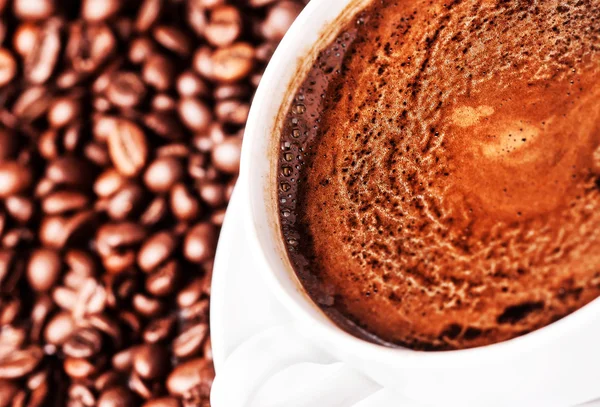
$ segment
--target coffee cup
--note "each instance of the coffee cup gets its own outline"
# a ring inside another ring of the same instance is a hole
[[[597,379],[600,368],[600,300],[596,300],[555,323],[520,337],[500,343],[466,350],[422,352],[404,348],[393,348],[374,344],[351,335],[334,324],[308,296],[299,281],[289,260],[280,230],[277,199],[276,182],[280,124],[292,101],[295,90],[322,47],[332,39],[338,28],[371,0],[313,0],[299,16],[276,51],[264,75],[255,97],[246,128],[237,193],[246,204],[242,206],[247,245],[254,256],[255,267],[251,271],[264,280],[272,292],[295,319],[294,330],[318,345],[320,349],[364,374],[380,385],[426,405],[441,406],[459,405],[488,406],[574,406],[600,397],[600,388]],[[245,394],[250,395],[266,375],[302,360],[302,350],[283,344],[270,350],[269,358],[261,361],[263,374],[248,378],[243,385]],[[251,372],[257,360],[240,358],[238,365],[229,368]],[[315,354],[312,349],[306,349],[305,360],[315,360]]]

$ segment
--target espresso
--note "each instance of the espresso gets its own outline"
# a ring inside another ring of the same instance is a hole
[[[470,348],[507,340],[552,323],[600,296],[600,1],[406,1],[378,0],[341,28],[338,37],[323,49],[294,96],[282,127],[278,192],[281,227],[291,263],[309,295],[336,323],[354,334],[381,343],[427,350]]]

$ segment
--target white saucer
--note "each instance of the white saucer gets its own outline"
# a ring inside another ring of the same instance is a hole
[[[269,333],[275,329],[289,329],[293,337],[293,318],[268,290],[258,273],[254,272],[253,257],[245,243],[246,235],[240,215],[245,212],[239,210],[240,206],[246,204],[242,199],[243,195],[238,189],[232,197],[222,229],[215,260],[211,293],[211,334],[214,363],[218,378],[226,362],[237,357],[235,350],[243,346],[264,340],[265,345],[263,351],[269,353]],[[394,406],[411,407],[422,406],[380,387],[359,372],[349,370],[335,361],[330,355],[322,353],[322,364],[318,368],[310,367],[309,375],[329,374],[324,380],[342,380],[347,382],[348,393],[352,393],[351,401],[346,403],[338,401],[327,403],[327,407],[379,407]],[[324,393],[323,387],[308,386],[295,380],[285,380],[286,375],[282,374],[275,380],[271,380],[269,385],[278,391],[287,386],[293,391],[303,386],[305,392],[313,393],[313,403],[306,403],[299,400],[292,406],[324,405],[314,401],[316,396],[321,402],[329,396]],[[276,402],[264,403],[257,402],[270,387],[266,386],[259,394],[253,394],[254,402],[246,404],[242,396],[232,397],[227,400],[237,399],[236,404],[230,401],[217,403],[213,396],[213,407],[249,407],[260,406],[281,407],[285,405]],[[600,407],[600,399],[584,405],[588,407]],[[232,393],[237,392],[235,383],[227,383]],[[316,345],[299,342],[294,346],[314,346]],[[260,355],[257,355],[257,371],[260,371]],[[244,372],[238,372],[239,380],[244,381]],[[228,373],[228,381],[234,380],[235,374]],[[284,407],[292,407],[288,400]],[[217,400],[224,400],[220,395]]]

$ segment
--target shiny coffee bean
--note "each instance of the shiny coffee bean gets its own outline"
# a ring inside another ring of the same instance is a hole
[[[123,350],[113,355],[111,363],[114,368],[120,371],[127,372],[132,368],[133,364],[134,357],[139,347],[135,346]]]
[[[176,338],[174,340],[172,344],[172,350],[174,355],[180,358],[186,358],[200,353],[202,345],[208,334],[208,326],[205,322],[200,324],[194,325],[188,328],[184,331]]]
[[[30,255],[27,267],[27,279],[31,287],[38,292],[42,292],[50,290],[56,283],[59,279],[62,267],[61,257],[57,251],[50,249],[44,249],[42,248],[35,251]]]
[[[47,343],[58,346],[62,345],[72,334],[76,327],[75,322],[70,313],[62,311],[53,316],[46,325],[44,332],[44,338]]]
[[[155,46],[153,42],[150,38],[144,37],[139,37],[132,41],[129,47],[128,57],[130,61],[134,64],[141,64],[145,62],[150,56],[154,54],[155,50]]]
[[[40,30],[38,25],[32,22],[22,22],[17,28],[13,36],[13,41],[12,45],[16,52],[22,57],[26,57],[33,49],[37,41]]]
[[[157,54],[154,54],[147,59],[144,64],[142,70],[142,76],[144,81],[149,85],[160,91],[167,91],[171,86],[175,69],[173,65],[168,58]]]
[[[31,185],[32,179],[32,172],[30,168],[13,161],[7,161],[3,162],[0,162],[0,198],[5,198],[9,196],[17,194],[26,190]]]
[[[191,306],[195,303],[201,298],[202,294],[202,278],[195,278],[183,288],[179,292],[176,299],[177,303],[180,308],[186,308]]]
[[[160,397],[162,398],[158,398],[151,400],[150,400],[145,403],[144,403],[142,407],[181,407],[180,400],[179,402],[178,398],[172,397]]]
[[[173,186],[170,192],[170,205],[171,211],[179,220],[186,221],[191,221],[197,218],[201,212],[200,204],[197,197],[192,194],[185,184],[181,183]]]
[[[91,362],[85,359],[81,359],[69,357],[66,357],[63,362],[63,368],[66,374],[75,380],[83,380],[88,378],[94,374],[97,370],[97,367]]]
[[[156,379],[165,375],[168,371],[169,355],[163,346],[148,344],[146,344],[137,349],[134,355],[133,363],[133,367],[136,373],[143,379]]]
[[[212,152],[212,160],[216,168],[226,173],[234,174],[238,172],[240,163],[241,151],[241,139],[234,137],[229,137],[221,143],[215,146]]]
[[[24,65],[24,73],[27,80],[32,83],[40,85],[46,82],[50,77],[54,71],[59,58],[62,46],[61,39],[61,32],[63,23],[57,18],[47,20],[39,35],[35,45],[31,51],[26,57]],[[32,1],[26,0],[20,0],[21,3],[36,3],[45,0],[36,0]]]
[[[190,71],[186,71],[180,75],[177,79],[176,84],[176,88],[180,96],[184,97],[188,97],[205,96],[208,92],[208,86],[197,75]]]
[[[250,44],[244,43],[235,43],[230,46],[216,50],[211,57],[213,66],[211,74],[217,81],[227,83],[235,82],[245,77],[251,72],[254,65],[254,49]]]
[[[168,192],[173,186],[173,185],[181,180],[184,174],[183,164],[177,159],[173,157],[164,157],[157,159],[149,165],[143,177],[145,185],[153,192],[160,193]]]
[[[44,198],[42,202],[42,209],[46,214],[53,215],[57,215],[64,214],[68,212],[83,210],[89,204],[89,197],[81,192],[69,191],[64,190],[51,193]]]
[[[170,337],[175,327],[176,319],[174,316],[166,316],[168,317],[158,318],[153,320],[145,329],[143,333],[143,338],[146,343],[157,343],[165,341]]]
[[[170,232],[162,231],[150,236],[141,247],[138,256],[138,264],[141,269],[146,272],[150,272],[160,265],[170,257],[174,251],[177,245],[177,240]]]
[[[137,31],[143,32],[148,30],[157,20],[161,12],[163,0],[143,0],[139,9],[135,23],[135,27]]]
[[[168,377],[166,385],[170,394],[182,396],[192,389],[201,385],[206,385],[209,389],[214,377],[214,369],[209,361],[204,359],[198,358],[183,363],[175,368]]]
[[[0,47],[0,86],[4,86],[8,84],[15,76],[17,72],[17,65],[16,61],[14,57],[9,50]]]
[[[161,25],[154,28],[153,33],[153,37],[155,41],[165,48],[173,52],[182,56],[186,56],[190,53],[191,47],[188,37],[185,33],[177,28],[172,26]]]
[[[287,31],[302,9],[301,5],[292,1],[283,0],[274,4],[269,10],[262,26],[262,33],[264,37],[272,41],[280,41]]]
[[[34,202],[30,199],[26,198],[22,196],[10,196],[5,201],[5,206],[8,213],[11,217],[19,223],[25,223],[29,222],[32,218],[34,214],[35,209]]]
[[[93,22],[97,22],[105,20],[116,14],[121,6],[121,2],[118,0],[83,0],[81,10],[82,17],[88,21]]]
[[[54,100],[50,105],[47,115],[48,121],[52,127],[59,128],[72,123],[81,113],[81,102],[74,98],[70,97],[61,97]]]
[[[209,108],[202,102],[198,99],[194,98],[183,98],[180,101],[177,109],[181,120],[191,131],[201,132],[206,130],[210,124],[212,119],[212,114]]]
[[[241,32],[242,26],[242,21],[240,13],[238,9],[232,6],[226,5],[221,5],[211,10],[211,15],[210,20],[204,31],[204,35],[208,42],[217,47],[225,47],[230,45],[237,39]]]
[[[164,218],[167,213],[167,203],[164,197],[158,196],[150,203],[141,215],[139,220],[141,224],[147,226],[151,226],[155,225],[160,222]]]
[[[136,183],[131,183],[129,182],[124,185],[115,193],[109,198],[107,205],[107,212],[110,218],[116,221],[126,220],[136,214],[144,202],[145,192],[141,186]]]
[[[132,72],[121,72],[114,74],[111,83],[107,86],[106,94],[109,101],[114,105],[123,108],[131,108],[139,104],[146,93],[146,89],[144,84],[139,76]]]
[[[189,262],[200,263],[209,259],[213,256],[216,248],[217,236],[217,231],[215,227],[208,223],[200,223],[195,226],[186,234],[183,246],[184,255]]]
[[[164,304],[160,300],[141,294],[136,294],[133,298],[132,304],[134,309],[141,315],[150,318],[155,317],[160,314],[161,314],[164,308]]]
[[[68,356],[75,358],[89,358],[97,354],[100,350],[102,348],[103,342],[102,336],[98,330],[91,328],[80,328],[71,335],[63,345],[63,352]]]
[[[179,277],[179,264],[174,260],[167,263],[155,271],[147,277],[145,286],[147,291],[151,294],[158,297],[163,297],[171,294],[176,288]]]
[[[132,393],[127,389],[123,387],[113,387],[102,392],[99,397],[97,405],[99,407],[129,407],[133,405],[134,401],[134,397]]]
[[[54,13],[55,7],[55,0],[13,0],[13,11],[17,17],[27,20],[43,20],[49,17]]]
[[[148,152],[148,148],[145,135],[141,128],[131,121],[123,120],[117,120],[114,131],[109,135],[108,140],[109,151],[111,159],[118,171],[125,177],[131,177],[137,175],[146,164]]]
[[[23,349],[17,350],[16,349],[0,358],[0,379],[16,379],[21,378],[33,371],[41,361],[43,357],[43,352],[39,347],[31,346]]]
[[[224,205],[227,201],[225,195],[225,187],[221,184],[213,182],[206,182],[198,186],[199,195],[205,203],[214,208],[218,208]]]

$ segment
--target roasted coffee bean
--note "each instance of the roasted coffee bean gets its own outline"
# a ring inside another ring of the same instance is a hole
[[[29,199],[22,196],[10,196],[5,201],[5,206],[8,213],[11,217],[19,223],[26,223],[30,221],[34,214],[35,209],[33,201]]]
[[[125,372],[129,371],[132,367],[135,354],[139,348],[139,346],[135,346],[121,351],[112,356],[112,366],[117,370]]]
[[[86,24],[81,22],[77,22],[71,25],[69,32],[69,39],[66,48],[66,53],[70,57],[74,71],[89,74],[97,70],[110,57],[117,45],[115,36],[110,28],[104,24]],[[116,67],[112,66],[108,68],[112,71]]]
[[[155,50],[155,46],[153,42],[150,38],[144,37],[139,37],[132,41],[129,47],[128,57],[130,61],[134,64],[141,64],[145,62],[150,56],[154,54]]]
[[[74,156],[62,156],[52,161],[46,169],[46,178],[55,183],[53,184],[76,187],[82,187],[87,188],[92,178],[92,169],[89,162]]]
[[[26,190],[31,185],[32,179],[32,172],[30,168],[22,165],[14,161],[6,161],[4,162],[0,162],[0,198],[5,198],[9,196],[17,194]]]
[[[169,112],[175,110],[177,106],[177,101],[166,93],[158,93],[152,98],[151,105],[153,110],[155,110],[155,115],[162,111],[163,112]],[[161,134],[160,131],[156,133],[166,138],[181,138],[178,134],[172,135]],[[148,116],[152,117],[154,115],[150,114]],[[151,127],[151,124],[146,126]],[[172,124],[175,125],[174,121]]]
[[[180,75],[177,79],[176,84],[176,88],[180,96],[184,97],[188,97],[205,96],[208,94],[208,86],[197,75],[190,71],[186,71]]]
[[[240,102],[235,100],[226,100],[217,103],[215,107],[215,113],[218,120],[225,123],[229,123],[239,125],[243,125],[247,120],[250,108],[249,104]]]
[[[144,381],[136,372],[132,372],[129,378],[129,382],[128,384],[130,389],[134,391],[137,395],[144,399],[149,399],[156,395],[153,391],[153,389],[149,381]]]
[[[72,97],[58,97],[50,105],[47,115],[47,119],[51,126],[58,128],[63,127],[73,122],[81,114],[80,101]]]
[[[231,45],[238,37],[240,35],[242,27],[242,21],[240,13],[238,9],[232,6],[226,5],[221,5],[212,9],[210,20],[204,31],[204,35],[208,42],[217,47],[223,47]]]
[[[141,269],[146,272],[150,272],[160,265],[170,257],[174,251],[177,245],[177,241],[171,233],[163,231],[150,236],[141,247],[138,256],[138,264]]]
[[[97,377],[94,381],[94,388],[101,392],[105,390],[113,387],[122,381],[122,377],[120,373],[116,371],[112,370],[108,370]]]
[[[88,205],[89,201],[88,196],[80,192],[70,191],[56,191],[58,192],[51,193],[44,198],[42,202],[42,209],[46,214],[53,215],[57,215],[64,214],[69,212],[83,210]]]
[[[3,379],[0,379],[0,407],[10,407],[13,399],[19,390],[19,386],[15,382]]]
[[[60,33],[62,26],[62,22],[58,19],[48,20],[40,32],[37,40],[32,50],[27,56],[25,60],[25,76],[30,83],[41,84],[47,81],[53,72],[57,63],[62,46],[61,42]],[[29,1],[27,0],[20,0],[21,4]],[[36,0],[33,2],[44,1],[42,0]]]
[[[65,373],[73,379],[78,380],[83,380],[88,378],[94,374],[97,370],[97,367],[91,362],[85,359],[81,359],[70,357],[66,357],[63,362],[63,368]]]
[[[97,407],[128,407],[132,406],[134,402],[134,398],[132,393],[127,389],[123,387],[116,387],[105,390],[100,396],[98,400]]]
[[[216,50],[211,57],[213,66],[210,76],[221,82],[228,83],[235,82],[244,78],[251,72],[254,66],[254,49],[250,44],[244,43],[236,43],[230,46]]]
[[[190,306],[190,307],[180,310],[180,316],[185,322],[194,324],[196,323],[207,322],[208,318],[209,304],[208,300],[201,300]]]
[[[240,163],[241,151],[241,140],[236,137],[230,137],[225,140],[214,147],[212,151],[212,161],[217,169],[226,173],[234,174],[238,172]]]
[[[137,31],[143,32],[148,30],[155,22],[158,18],[162,10],[163,0],[143,0],[143,1],[138,11],[137,18],[135,23],[135,27]]]
[[[208,223],[200,223],[195,226],[186,234],[183,246],[184,257],[191,262],[201,263],[212,257],[216,248],[217,238],[217,231],[215,227]]]
[[[109,18],[117,13],[122,3],[118,0],[83,0],[81,7],[81,13],[83,18],[91,22],[96,22],[108,19]]]
[[[133,298],[132,304],[134,309],[141,315],[150,318],[155,317],[162,313],[164,305],[160,300],[141,294],[136,294]]]
[[[125,120],[116,120],[114,131],[109,134],[108,139],[108,143],[110,156],[113,163],[119,172],[126,177],[131,177],[137,175],[145,165],[147,160],[148,150],[146,138],[141,128],[131,121]]]
[[[96,399],[94,395],[91,390],[87,387],[81,384],[72,384],[68,390],[69,406],[73,405],[79,407],[94,407],[96,404]]]
[[[64,258],[65,262],[72,271],[78,274],[86,277],[90,277],[96,274],[96,263],[93,256],[89,253],[85,251],[81,250],[72,249],[72,250],[67,251]]]
[[[160,222],[165,216],[167,212],[167,203],[164,197],[158,196],[151,202],[143,213],[140,217],[140,223],[146,226],[152,226]]]
[[[101,349],[103,342],[102,336],[99,331],[93,328],[80,328],[71,335],[63,345],[63,352],[68,356],[75,358],[89,358],[97,354]]]
[[[179,292],[177,296],[177,303],[180,308],[185,308],[189,307],[195,303],[201,298],[202,294],[202,278],[198,278],[200,277],[194,279],[183,288]]]
[[[283,0],[274,4],[269,10],[262,26],[262,34],[268,39],[272,41],[280,41],[287,31],[302,9],[301,5],[292,1]]]
[[[194,98],[185,98],[180,100],[177,109],[182,122],[192,131],[201,132],[206,130],[210,124],[212,119],[212,113],[205,104],[198,99]]]
[[[40,225],[39,236],[40,241],[47,247],[58,249],[62,249],[69,240],[83,232],[92,224],[96,216],[93,211],[81,211],[69,217],[57,216],[48,216],[43,218]]]
[[[21,310],[21,301],[17,298],[12,298],[9,296],[0,296],[0,326],[6,326],[12,324],[15,320],[19,314]]]
[[[210,218],[211,223],[212,223],[217,226],[222,226],[223,223],[225,218],[226,213],[226,209],[219,209],[214,212],[213,213]]]
[[[17,65],[16,61],[14,57],[9,50],[0,47],[0,86],[4,86],[10,82],[15,76],[17,72]]]
[[[132,108],[140,103],[146,92],[145,86],[139,76],[132,72],[119,72],[114,75],[111,82],[108,86],[106,92],[109,101],[114,105],[123,108]]]
[[[165,375],[168,371],[167,367],[169,360],[169,355],[163,346],[150,344],[146,344],[139,347],[134,354],[133,367],[136,373],[143,379],[156,379]]]
[[[38,36],[40,31],[39,26],[32,22],[22,22],[17,28],[13,36],[13,40],[12,45],[16,52],[22,57],[26,57],[33,49],[38,39]]]
[[[76,326],[71,314],[67,312],[61,311],[53,316],[46,325],[44,332],[44,338],[47,343],[58,346],[62,345],[66,340],[70,338]]]
[[[177,28],[172,26],[161,25],[154,28],[153,35],[155,41],[165,48],[173,52],[183,56],[186,56],[190,53],[191,45],[186,34]]]
[[[208,325],[205,323],[201,323],[196,325],[191,326],[184,331],[176,338],[174,340],[172,344],[172,350],[174,355],[180,358],[186,358],[198,354],[202,346],[202,345],[208,334]]]
[[[144,64],[142,70],[142,77],[145,82],[159,91],[165,91],[169,89],[173,81],[173,77],[175,69],[173,65],[169,59],[159,54],[154,54],[147,59]]]
[[[50,290],[56,283],[60,277],[62,266],[62,262],[59,254],[56,250],[40,248],[35,251],[30,255],[27,267],[27,277],[29,284],[35,291],[42,292]]]
[[[182,396],[196,387],[203,385],[210,387],[214,378],[215,373],[211,363],[205,359],[197,358],[186,362],[176,367],[168,377],[166,384],[169,393],[175,395]]]
[[[98,196],[106,198],[111,196],[117,192],[126,183],[126,178],[121,175],[118,171],[113,168],[109,168],[97,177],[94,184],[94,191]]]
[[[200,213],[200,205],[197,198],[192,194],[185,184],[181,183],[173,186],[170,192],[170,207],[172,212],[179,220],[186,221],[191,221],[197,218]]]
[[[176,109],[176,104],[170,97],[166,97],[169,104],[169,106],[159,106],[161,107],[156,109],[159,110],[146,115],[143,119],[144,124],[157,135],[168,140],[178,140],[184,138],[184,132],[182,127],[177,120],[174,114],[168,111]],[[154,103],[160,95],[156,95],[153,101]]]
[[[14,0],[13,5],[13,11],[17,17],[28,20],[43,20],[51,16],[55,9],[55,0]]]
[[[199,195],[205,203],[214,208],[218,208],[223,206],[227,201],[225,195],[225,187],[221,184],[213,182],[206,182],[198,186]]]
[[[145,193],[142,187],[136,183],[127,183],[109,198],[107,205],[107,212],[111,219],[118,221],[124,220],[137,213],[144,201]]]
[[[0,358],[0,379],[14,379],[21,378],[33,371],[41,361],[43,357],[43,352],[38,346],[31,346],[27,348],[19,350],[16,349]]]
[[[149,275],[146,281],[146,290],[151,294],[158,297],[161,297],[169,295],[176,289],[176,285],[178,281],[180,272],[179,266],[176,260],[174,260],[167,263]]]
[[[173,397],[160,397],[162,398],[158,398],[145,402],[142,407],[181,407],[180,401],[177,398]]]
[[[164,158],[159,158],[149,165],[144,175],[144,183],[152,192],[161,193],[167,192],[172,188],[174,184],[181,180],[184,174],[184,170],[180,161],[173,157],[162,157]]]
[[[146,237],[147,233],[144,227],[135,223],[129,222],[106,224],[99,229],[96,236],[99,252],[102,254],[110,254],[112,250],[141,243]]]
[[[161,318],[155,319],[147,325],[143,333],[143,338],[146,343],[156,343],[164,341],[168,339],[175,327],[176,319],[173,315]]]

